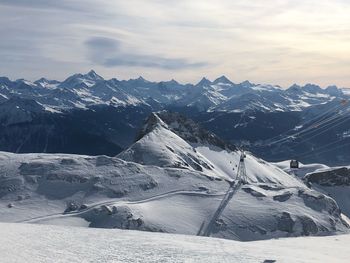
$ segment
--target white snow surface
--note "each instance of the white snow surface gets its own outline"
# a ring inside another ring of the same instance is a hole
[[[201,232],[203,226],[208,227],[208,222],[218,209],[235,177],[240,154],[208,145],[190,144],[179,136],[166,128],[165,124],[160,122],[148,133],[128,149],[117,157],[97,156],[96,157],[64,154],[15,154],[0,152],[0,221],[83,226],[109,228],[134,229],[148,231],[195,235]],[[334,200],[315,191],[309,190],[297,177],[287,174],[277,167],[247,153],[246,163],[247,173],[249,183],[239,188],[232,198],[225,200],[226,204],[215,226],[209,229],[210,236],[245,241],[304,235],[323,235],[348,232],[348,227],[342,219],[337,205]]]
[[[89,227],[131,229],[147,231],[195,235],[200,234],[223,238],[245,241],[304,235],[323,235],[347,232],[349,227],[341,217],[340,210],[334,200],[316,191],[308,189],[298,177],[288,174],[281,169],[246,152],[245,163],[248,183],[241,186],[236,179],[240,153],[214,139],[212,134],[207,134],[191,127],[193,132],[198,138],[189,137],[184,123],[171,119],[169,126],[156,114],[153,119],[145,125],[143,137],[116,157],[61,154],[17,154],[0,152],[0,221],[82,226]],[[174,126],[172,121],[176,122],[177,131],[168,129]],[[223,145],[223,149],[208,143]],[[240,185],[232,192],[233,185]]]
[[[316,172],[325,171],[331,169],[329,166],[322,164],[317,163],[305,164],[299,162],[299,168],[297,169],[291,169],[290,166],[290,161],[292,160],[288,160],[279,162],[273,164],[278,167],[284,171],[288,173],[292,173],[296,175],[301,178],[305,176],[306,174]]]
[[[0,239],[0,261],[8,263],[17,262],[145,262],[167,262],[171,263],[180,262],[240,262],[244,263],[269,262],[317,263],[321,262],[344,263],[349,261],[348,246],[350,239],[350,235],[341,235],[326,237],[307,237],[269,240],[265,241],[245,242],[240,242],[220,239],[169,234],[140,232],[124,230],[91,229],[76,227],[48,226],[41,225],[21,224],[0,223],[1,234]]]

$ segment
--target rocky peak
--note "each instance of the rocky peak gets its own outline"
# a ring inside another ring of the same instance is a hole
[[[214,80],[213,84],[220,84],[218,83],[224,84],[228,84],[232,85],[234,83],[230,81],[227,77],[223,75],[223,76],[220,77],[215,80]]]
[[[195,85],[198,86],[208,86],[212,84],[212,82],[206,78],[204,77]]]
[[[214,134],[208,131],[203,128],[198,124],[191,119],[187,118],[180,114],[166,111],[160,111],[162,112],[153,113],[149,116],[144,125],[136,140],[138,140],[148,133],[152,131],[156,127],[162,127],[170,130],[189,143],[191,143],[216,146],[220,148],[234,151],[238,149],[231,144],[227,143]]]

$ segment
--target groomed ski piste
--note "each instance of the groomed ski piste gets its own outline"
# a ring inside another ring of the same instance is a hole
[[[261,241],[243,242],[221,239],[182,235],[144,232],[128,230],[86,228],[23,224],[0,223],[1,234],[0,239],[0,262],[12,263],[17,262],[134,262],[162,262],[166,263],[189,262],[210,262],[225,263],[231,262],[260,263],[287,262],[300,263],[304,262],[311,263],[329,262],[336,263],[347,263],[349,259],[349,249],[350,235],[342,235],[323,237],[306,237],[275,239]]]

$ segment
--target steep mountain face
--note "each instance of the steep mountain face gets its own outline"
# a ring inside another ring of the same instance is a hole
[[[285,171],[290,174],[294,174],[300,178],[310,187],[331,197],[337,202],[343,214],[349,217],[350,215],[350,167],[330,167],[323,164],[314,163],[312,164],[300,164],[299,169],[293,169],[289,168],[289,161],[285,161],[274,164]]]
[[[233,146],[220,148],[209,132],[197,132],[201,129],[191,121],[177,115],[158,113],[151,116],[142,131],[143,136],[130,147],[116,157],[67,155],[23,154],[0,153],[0,220],[8,222],[29,222],[34,223],[75,225],[95,227],[129,229],[197,235],[203,233],[203,227],[210,236],[241,240],[254,240],[303,235],[321,235],[348,231],[348,226],[341,216],[339,208],[334,200],[316,191],[310,190],[299,179],[284,172],[275,166],[247,153],[245,164],[248,183],[235,188],[235,192],[231,194],[232,188],[239,183],[235,181],[240,154]],[[190,126],[195,131],[195,140],[187,135]],[[213,224],[209,223],[214,216]]]
[[[324,192],[336,200],[340,207],[342,212],[350,218],[350,167],[336,167],[332,168],[317,170],[312,172],[305,175],[304,180],[320,191]]]

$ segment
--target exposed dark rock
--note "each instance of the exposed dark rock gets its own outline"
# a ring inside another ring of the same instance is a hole
[[[295,222],[291,217],[291,215],[287,212],[283,212],[281,216],[279,217],[277,217],[277,228],[278,230],[290,233],[293,233],[293,229],[295,224]]]
[[[292,193],[288,192],[284,193],[279,195],[273,196],[273,200],[281,202],[285,202],[285,201],[289,200],[292,195]]]
[[[299,216],[298,218],[300,221],[302,225],[303,230],[303,234],[307,236],[317,234],[318,232],[318,228],[316,224],[312,219],[307,216]]]
[[[266,197],[266,195],[253,189],[249,187],[244,187],[241,189],[245,192],[250,194],[255,197]]]
[[[350,184],[350,169],[345,167],[342,167],[342,168],[319,172],[312,173],[305,176],[304,180],[310,183],[315,183],[324,186],[349,186]]]

